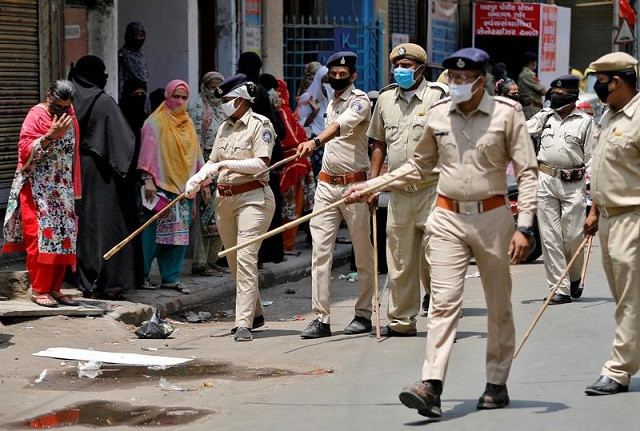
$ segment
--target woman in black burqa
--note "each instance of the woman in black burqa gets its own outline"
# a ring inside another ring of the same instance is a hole
[[[100,58],[88,55],[81,58],[71,69],[69,79],[76,85],[77,93],[74,105],[80,128],[80,153],[82,172],[82,200],[77,210],[79,221],[78,231],[76,283],[85,296],[99,298],[120,298],[122,292],[141,286],[143,282],[142,250],[139,236],[130,242],[109,260],[104,260],[102,255],[131,233],[139,226],[135,195],[141,193],[132,176],[132,164],[137,158],[135,136],[117,104],[104,90],[107,81],[106,66]]]
[[[260,83],[259,75],[262,64],[260,57],[255,52],[243,52],[238,59],[238,68],[237,73],[242,73],[257,86],[257,93],[252,107],[253,111],[268,118],[271,122],[277,135],[270,163],[272,165],[280,161],[284,158],[281,142],[286,132],[284,127],[277,113],[273,107],[268,91]],[[263,240],[259,253],[259,263],[270,262],[279,263],[284,260],[284,251],[283,247],[282,234],[278,234]],[[282,225],[281,209],[282,207],[282,200],[279,183],[279,172],[271,171],[269,177],[269,183],[274,195],[276,205],[275,212],[269,230],[277,228]]]

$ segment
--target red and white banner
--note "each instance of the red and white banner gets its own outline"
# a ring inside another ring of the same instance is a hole
[[[542,34],[540,44],[540,50],[538,64],[539,68],[539,72],[553,72],[556,68],[556,56],[557,48],[556,44],[557,24],[557,8],[553,6],[542,5]]]
[[[474,27],[476,36],[513,36],[538,37],[540,33],[540,4],[534,3],[520,3],[483,2],[479,3],[474,3],[475,9],[475,16]]]

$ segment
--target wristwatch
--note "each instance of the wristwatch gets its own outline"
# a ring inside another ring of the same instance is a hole
[[[516,230],[522,233],[530,242],[533,240],[534,236],[534,228],[531,226],[526,227],[524,226],[518,226],[517,225]]]
[[[316,148],[318,148],[322,145],[320,139],[318,137],[314,137],[313,140],[315,144]]]

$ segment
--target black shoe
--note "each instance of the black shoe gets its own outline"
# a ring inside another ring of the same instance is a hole
[[[435,418],[441,417],[442,416],[440,395],[442,391],[441,384],[439,388],[435,386],[429,381],[424,381],[411,386],[407,386],[400,392],[399,397],[402,404],[409,408],[416,409],[420,415]]]
[[[502,408],[509,404],[509,398],[507,389],[506,385],[498,385],[487,383],[484,392],[479,399],[477,406],[476,405],[477,409],[493,409]]]
[[[601,375],[597,381],[585,389],[585,393],[588,395],[608,395],[615,394],[623,392],[628,392],[628,386],[623,385],[617,382],[606,376]]]
[[[557,305],[562,304],[571,303],[572,301],[571,297],[567,295],[555,293],[549,302],[550,305]]]
[[[253,340],[253,336],[251,332],[248,328],[243,327],[239,327],[235,333],[234,338],[235,341],[249,341]]]
[[[580,279],[573,281],[571,281],[570,286],[570,292],[571,298],[577,299],[581,297],[582,295],[583,289],[584,288],[580,287],[581,283],[581,277]]]
[[[430,301],[430,296],[429,294],[425,294],[423,298],[421,307],[423,312],[425,313],[429,313],[428,312]]]
[[[413,337],[417,335],[417,331],[409,332],[406,333],[393,330],[389,325],[385,325],[387,326],[382,327],[380,333],[381,337]],[[369,332],[371,336],[377,336],[377,335],[374,329],[373,331]]]
[[[330,329],[330,325],[323,323],[316,319],[309,324],[307,328],[300,333],[301,338],[308,339],[313,339],[317,338],[328,337],[332,335]]]
[[[349,335],[358,334],[370,332],[372,329],[372,325],[371,320],[361,316],[355,316],[349,325],[345,329],[343,333]]]
[[[261,316],[255,316],[252,322],[252,328],[250,329],[256,329],[261,327],[265,325],[265,320],[264,315],[259,315]],[[235,327],[231,329],[231,334],[235,334],[237,330],[237,327]]]

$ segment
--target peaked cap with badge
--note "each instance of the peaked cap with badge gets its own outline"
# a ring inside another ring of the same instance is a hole
[[[333,54],[328,60],[326,66],[329,70],[333,66],[344,66],[350,69],[351,73],[355,72],[357,57],[355,53],[348,51],[341,51]]]
[[[623,52],[616,52],[604,55],[589,65],[589,68],[597,73],[602,72],[609,72],[622,71],[631,69],[635,69],[637,74],[637,66],[638,62],[635,58],[628,54]]]
[[[557,78],[551,82],[550,87],[553,88],[560,88],[568,90],[579,90],[580,79],[576,76],[571,74],[566,74]]]
[[[445,68],[451,70],[484,70],[485,67],[490,58],[488,54],[484,51],[476,48],[464,48],[443,59],[442,66]]]
[[[400,59],[406,58],[419,62],[417,63],[426,64],[427,62],[427,55],[425,50],[420,46],[416,44],[410,43],[404,43],[396,46],[391,52],[389,58],[392,64],[396,61]]]
[[[214,92],[215,97],[219,98],[223,97],[232,91],[244,85],[247,85],[247,90],[249,94],[253,96],[252,92],[254,87],[253,83],[249,81],[246,75],[239,73],[228,78],[222,81],[219,85],[215,87]]]

